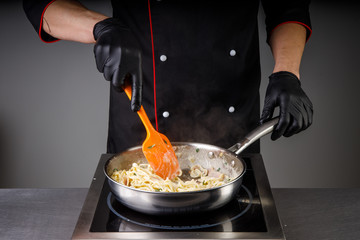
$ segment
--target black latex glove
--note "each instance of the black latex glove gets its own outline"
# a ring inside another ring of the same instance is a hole
[[[94,47],[94,51],[97,67],[100,72],[103,73],[106,80],[110,81],[115,89],[122,92],[125,81],[130,81],[132,88],[131,108],[133,111],[137,111],[141,108],[142,94],[142,80],[143,76],[142,71],[142,60],[140,47],[137,40],[133,34],[119,19],[109,18],[95,24],[93,32],[96,43]]]
[[[261,124],[271,119],[275,108],[279,106],[280,110],[279,122],[276,126],[271,136],[271,140],[276,140],[282,136],[289,137],[306,129],[312,124],[313,112],[313,107],[310,100],[302,89],[299,79],[293,73],[283,71],[281,72],[273,73],[269,78],[269,82],[266,93],[264,106],[260,122]]]

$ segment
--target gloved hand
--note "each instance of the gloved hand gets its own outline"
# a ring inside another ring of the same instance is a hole
[[[125,81],[130,81],[132,86],[131,110],[137,111],[141,108],[142,94],[142,80],[143,76],[142,71],[142,59],[140,47],[137,40],[131,31],[120,21],[114,18],[109,18],[95,24],[93,32],[96,43],[94,47],[94,51],[97,68],[101,73],[103,73],[106,80],[110,81],[115,89],[122,92]]]
[[[271,119],[275,108],[279,105],[280,109],[279,123],[276,125],[271,137],[272,140],[276,140],[282,136],[289,137],[306,129],[312,124],[313,112],[313,108],[312,103],[305,93],[302,89],[299,79],[294,74],[284,71],[274,73],[269,76],[269,82],[266,93],[264,106],[260,122],[261,124]]]

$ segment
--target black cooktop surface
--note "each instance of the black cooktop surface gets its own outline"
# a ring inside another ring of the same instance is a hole
[[[218,209],[202,213],[172,216],[156,216],[144,214],[130,209],[118,202],[112,194],[102,169],[106,161],[112,155],[103,155],[95,175],[76,228],[74,232],[73,239],[93,239],[88,236],[107,239],[106,236],[110,238],[118,239],[132,238],[132,234],[136,234],[137,238],[154,239],[181,238],[192,238],[207,239],[214,238],[221,239],[222,237],[230,239],[285,239],[283,233],[272,197],[261,155],[257,154],[247,156],[242,157],[247,164],[247,171],[244,177],[243,182],[235,198],[226,205]],[[83,222],[86,222],[88,226],[84,230]],[[89,216],[88,212],[92,212]],[[96,197],[97,201],[93,200]]]

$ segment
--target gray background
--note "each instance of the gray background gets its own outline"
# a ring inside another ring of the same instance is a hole
[[[108,113],[108,85],[96,69],[91,45],[62,41],[50,44],[41,42],[26,18],[19,1],[11,4],[1,4],[0,11],[0,187],[88,187],[101,154],[106,151],[106,144]],[[360,146],[358,138],[360,134],[360,116],[358,104],[360,82],[358,77],[360,49],[359,18],[360,4],[351,3],[313,2],[311,6],[312,23],[314,32],[306,47],[301,68],[301,78],[303,87],[312,100],[315,108],[314,123],[307,131],[290,138],[283,138],[273,143],[268,136],[261,140],[262,152],[270,182],[272,187],[360,187]],[[261,10],[259,15],[263,80],[261,87],[262,102],[267,82],[267,77],[272,71],[273,61],[269,47],[265,43],[264,17]],[[90,8],[111,15],[111,9],[109,3],[98,6],[94,3],[82,2]]]

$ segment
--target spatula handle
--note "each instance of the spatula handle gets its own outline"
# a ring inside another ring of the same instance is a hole
[[[150,131],[155,131],[155,130],[152,125],[152,124],[149,119],[143,107],[144,106],[141,106],[139,111],[137,111],[138,114],[142,122],[146,129],[148,135],[149,133],[150,135]],[[124,91],[131,101],[132,93],[131,85],[127,84],[123,87]]]

